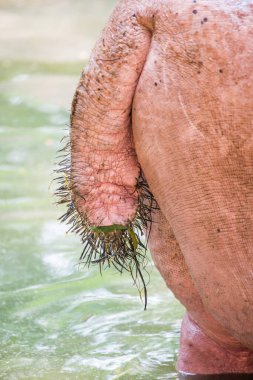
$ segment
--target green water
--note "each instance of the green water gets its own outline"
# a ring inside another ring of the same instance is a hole
[[[0,247],[1,256],[0,277],[0,378],[8,380],[17,379],[138,379],[176,379],[175,360],[177,354],[180,322],[183,310],[166,288],[155,268],[149,263],[150,283],[148,287],[148,309],[144,312],[138,293],[127,275],[121,276],[114,271],[106,271],[101,278],[97,269],[87,270],[77,265],[81,247],[77,238],[66,234],[66,228],[57,221],[63,210],[54,205],[52,179],[52,174],[55,156],[68,121],[70,102],[82,65],[78,59],[71,62],[61,61],[16,60],[3,54],[0,66]]]

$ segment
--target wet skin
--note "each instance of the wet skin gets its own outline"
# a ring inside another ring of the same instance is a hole
[[[213,374],[203,375],[198,375],[194,374],[186,375],[182,373],[178,373],[178,380],[250,380],[252,379],[252,375],[251,373],[245,374],[247,373],[228,373],[212,375]]]
[[[253,167],[252,154],[253,86],[252,69],[253,65],[252,8],[251,1],[120,1],[96,45],[87,68],[83,74],[73,102],[71,127],[71,147],[75,205],[79,212],[85,216],[90,225],[103,226],[116,224],[125,225],[134,219],[138,203],[137,179],[141,168],[161,210],[154,214],[150,241],[149,245],[156,265],[168,286],[187,309],[181,331],[181,345],[177,370],[190,374],[253,373],[253,305],[252,278],[253,256],[252,225]]]

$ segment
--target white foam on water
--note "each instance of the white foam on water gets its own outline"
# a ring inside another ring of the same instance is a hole
[[[0,171],[10,171],[18,169],[15,167],[17,166],[8,165],[0,165]]]
[[[38,351],[47,352],[53,352],[55,351],[55,347],[53,346],[49,346],[43,344],[43,343],[39,343],[35,345],[35,347]]]
[[[20,74],[15,76],[14,76],[11,81],[15,83],[16,82],[22,82],[26,81],[29,77],[29,74]]]
[[[66,237],[67,227],[63,224],[62,224],[57,221],[47,221],[47,222],[43,224],[39,239],[39,243],[43,245],[49,245],[49,246],[54,242]]]
[[[130,361],[136,357],[138,357],[138,354],[130,354],[126,355],[118,355],[114,357],[106,357],[106,361],[104,357],[99,358],[89,357],[83,357],[79,355],[75,355],[70,359],[65,362],[63,369],[64,371],[75,372],[77,366],[78,367],[92,367],[101,370],[105,370],[112,371],[122,367],[122,363],[126,363]]]
[[[28,153],[23,149],[17,149],[10,151],[6,158],[6,162],[7,161],[11,163],[22,163],[27,159]]]
[[[50,134],[52,133],[53,134],[57,133],[62,134],[63,132],[63,130],[61,128],[53,126],[49,126],[45,125],[46,126],[38,127],[37,126],[37,130],[41,132],[41,133]]]
[[[18,96],[14,96],[10,98],[9,101],[12,105],[18,105],[22,104],[23,100],[22,97]]]
[[[54,275],[63,276],[71,275],[72,274],[76,271],[75,267],[69,258],[66,253],[52,253],[43,256],[43,262],[48,266],[50,271],[52,271]]]
[[[33,198],[25,197],[18,197],[16,198],[4,199],[0,199],[0,204],[6,205],[21,204],[29,203],[34,202],[34,200]]]
[[[77,256],[72,255],[70,247],[70,251],[66,251],[67,236],[66,235],[67,230],[67,226],[56,221],[48,221],[43,224],[38,240],[40,245],[43,246],[43,253],[42,260],[52,274],[58,276],[65,276],[73,274],[77,270],[75,265],[77,262]]]

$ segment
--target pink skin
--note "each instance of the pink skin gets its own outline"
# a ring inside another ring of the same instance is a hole
[[[183,255],[172,229],[161,212],[157,212],[153,217],[154,222],[152,226],[150,244],[149,244],[155,264],[163,277],[167,285],[188,311],[184,319],[181,330],[180,349],[180,353],[177,365],[178,370],[185,373],[206,374],[232,373],[253,373],[253,352],[247,348],[231,335],[225,329],[206,309],[191,276]]]
[[[72,171],[74,178],[74,199],[79,212],[85,215],[91,225],[126,224],[135,217],[138,201],[137,180],[141,167],[161,210],[152,216],[156,221],[152,227],[150,247],[156,265],[168,286],[187,309],[181,332],[181,345],[177,368],[180,372],[202,374],[233,373],[253,373],[253,298],[252,283],[253,261],[252,200],[253,188],[252,125],[253,115],[252,44],[252,6],[249,1],[208,1],[124,0],[119,3],[96,45],[88,66],[82,76],[73,103],[71,137]]]
[[[126,224],[135,217],[138,196],[136,185],[140,170],[133,144],[131,128],[131,106],[137,82],[145,61],[150,42],[150,32],[138,24],[136,17],[132,16],[135,8],[129,4],[128,9],[116,10],[112,16],[108,26],[99,40],[94,50],[88,66],[84,71],[73,102],[71,138],[72,146],[72,174],[76,177],[75,186],[76,205],[80,212],[85,214],[91,224],[104,226],[116,224]]]

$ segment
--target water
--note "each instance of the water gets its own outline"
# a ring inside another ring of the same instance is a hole
[[[68,1],[26,1],[0,1],[0,12],[6,32],[0,36],[9,45],[0,51],[0,250],[1,257],[0,278],[0,379],[88,379],[176,379],[175,360],[177,354],[180,323],[183,309],[168,291],[152,263],[149,269],[151,277],[148,289],[148,310],[144,312],[138,293],[127,275],[121,276],[113,271],[106,271],[101,278],[96,268],[89,271],[77,266],[81,247],[77,238],[66,234],[66,228],[57,221],[63,210],[53,204],[51,180],[55,153],[59,147],[64,128],[68,123],[70,101],[84,61],[114,2],[110,1],[76,1],[74,6]],[[58,42],[52,52],[50,32]],[[55,14],[60,21],[55,27],[53,21]],[[63,40],[67,47],[62,51]],[[75,40],[76,45],[67,43]],[[48,26],[46,31],[41,26]],[[26,25],[32,29],[27,31]],[[35,23],[34,15],[38,16]]]

